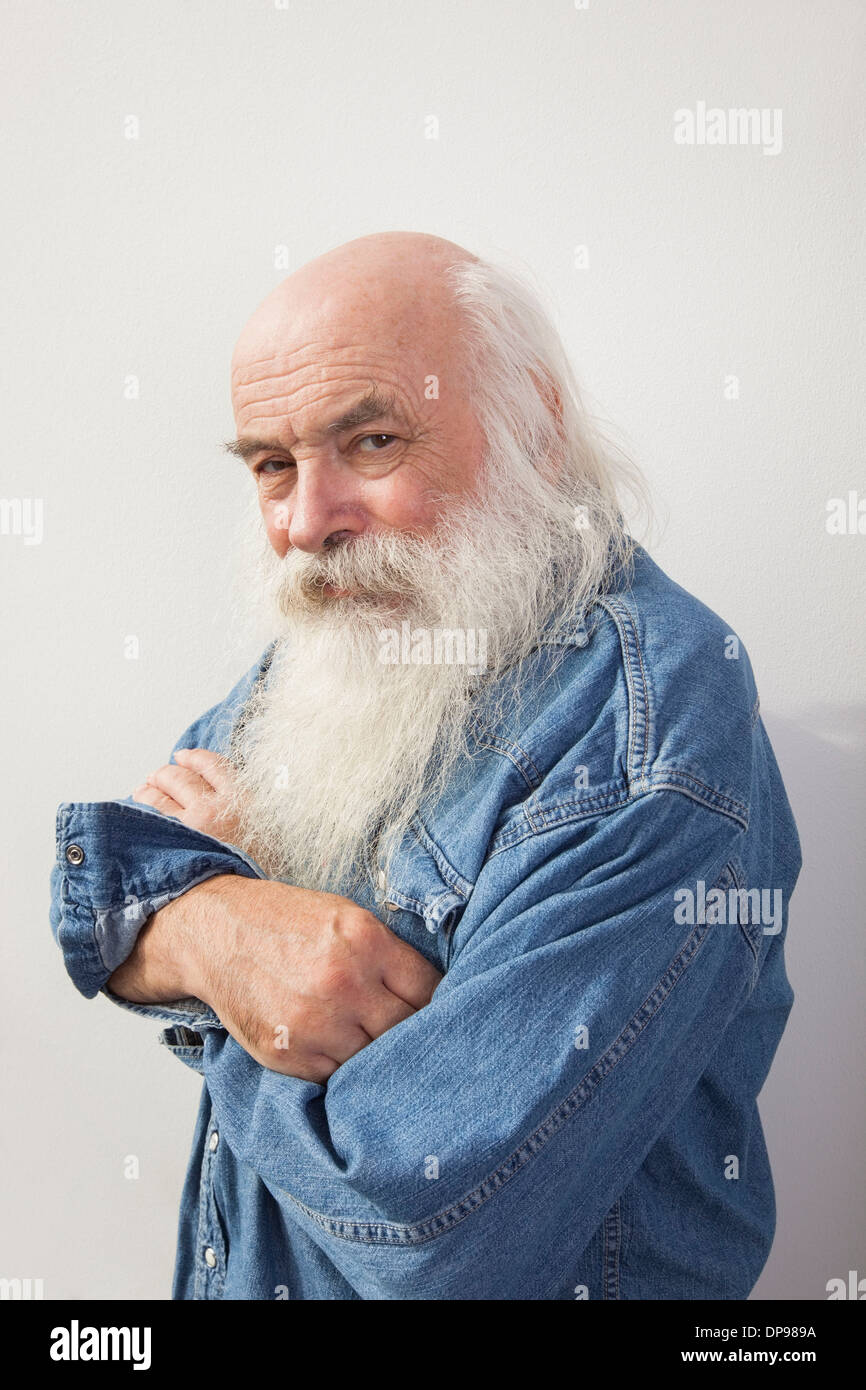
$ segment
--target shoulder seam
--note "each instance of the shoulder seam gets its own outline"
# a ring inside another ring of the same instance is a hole
[[[637,616],[622,598],[604,597],[597,600],[598,606],[608,612],[618,630],[628,694],[627,776],[630,783],[645,777],[652,721],[647,674],[637,628]]]

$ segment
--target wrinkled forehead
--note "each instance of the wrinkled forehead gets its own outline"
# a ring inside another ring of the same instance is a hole
[[[275,378],[314,380],[317,374],[323,383],[335,376],[369,376],[390,381],[417,380],[452,369],[458,351],[457,312],[449,296],[433,284],[355,279],[339,285],[305,284],[268,297],[243,329],[232,358],[231,382],[234,407],[243,404],[250,388]]]

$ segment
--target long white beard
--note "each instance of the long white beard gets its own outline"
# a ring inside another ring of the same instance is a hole
[[[259,576],[277,606],[279,633],[271,668],[248,704],[231,748],[243,845],[269,875],[303,887],[348,893],[366,876],[373,851],[384,863],[419,806],[445,788],[459,760],[470,755],[469,726],[484,702],[486,723],[497,720],[495,687],[500,676],[535,647],[542,627],[558,615],[566,621],[603,576],[598,555],[589,568],[573,506],[547,488],[519,487],[500,470],[487,469],[482,495],[452,507],[432,535],[423,538],[396,531],[369,533],[315,555],[291,549],[281,561],[269,547],[259,561]],[[353,597],[333,597],[322,591],[325,584],[352,592]]]

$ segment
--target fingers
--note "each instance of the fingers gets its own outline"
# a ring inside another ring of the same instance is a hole
[[[281,1067],[272,1067],[271,1069],[279,1071],[283,1074],[290,1075],[302,1080],[324,1086],[338,1068],[338,1064],[331,1058],[323,1055],[309,1058],[306,1062],[294,1064],[288,1069]]]
[[[186,808],[195,800],[205,794],[209,796],[213,796],[213,788],[196,773],[181,767],[167,765],[148,775],[146,783],[158,791],[171,798],[181,807]]]
[[[357,1014],[339,1008],[330,1001],[326,1001],[306,1010],[301,1031],[289,1029],[289,1049],[297,1054],[294,1060],[327,1057],[337,1065],[341,1065],[373,1040],[372,1036],[359,1020]]]
[[[363,1027],[348,1025],[304,1037],[303,1047],[276,1047],[269,1042],[256,1044],[229,1021],[225,1025],[239,1043],[262,1065],[279,1073],[322,1084],[344,1063],[370,1044],[373,1040]]]
[[[362,965],[368,987],[373,984],[374,992],[382,986],[414,1010],[427,1005],[442,977],[424,956],[388,929],[375,915],[352,905],[348,911],[334,898],[339,907],[331,914],[334,939],[349,950],[349,955],[357,965]]]
[[[388,989],[384,987],[365,1000],[359,1012],[363,1027],[371,1040],[380,1036],[398,1023],[412,1016],[418,1010]]]
[[[166,814],[178,817],[182,814],[183,808],[174,799],[152,786],[144,784],[132,793],[132,799],[136,802],[148,805]]]
[[[175,764],[170,763],[148,775],[144,784],[133,793],[133,799],[176,814],[177,809],[186,809],[203,795],[228,792],[232,783],[230,765],[226,759],[205,749],[181,749],[174,752]],[[170,808],[166,803],[142,795],[147,786],[171,803]]]
[[[382,980],[388,990],[416,1010],[427,1005],[442,977],[432,964],[411,947],[395,938],[394,948],[384,965]]]
[[[277,1073],[324,1086],[341,1064],[326,1054],[304,1054],[300,1056],[290,1052],[261,1054],[252,1049],[248,1040],[236,1036],[236,1040],[262,1066]]]
[[[324,1086],[341,1064],[328,1054],[306,1051],[300,1052],[296,1049],[279,1049],[267,1044],[255,1043],[235,1021],[229,1018],[222,1018],[223,1025],[236,1042],[257,1062],[266,1069],[302,1080]],[[357,1052],[371,1040],[367,1040],[354,1048]]]
[[[226,758],[205,749],[177,749],[173,755],[176,762],[200,776],[217,792],[227,792],[232,782],[231,766]]]
[[[339,1066],[371,1043],[372,1038],[365,1028],[359,1025],[341,1028],[338,1033],[333,1032],[328,1035],[327,1044],[322,1043],[322,1055]],[[315,1040],[311,1040],[311,1046],[315,1047]]]
[[[338,1068],[338,1064],[329,1057],[324,1056],[311,1059],[307,1074],[302,1078],[313,1081],[320,1085],[325,1085],[330,1078]]]

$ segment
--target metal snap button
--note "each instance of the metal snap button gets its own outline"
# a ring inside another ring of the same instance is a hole
[[[206,1264],[211,1268],[215,1267],[217,1263],[217,1257],[214,1251],[211,1247],[207,1247],[204,1252],[204,1259]]]
[[[211,1135],[209,1141],[208,1149],[212,1152],[216,1151],[219,1141],[219,1135],[217,1131],[213,1131]]]
[[[67,861],[72,865],[77,866],[83,863],[86,855],[80,845],[72,844],[67,847],[65,856]]]

